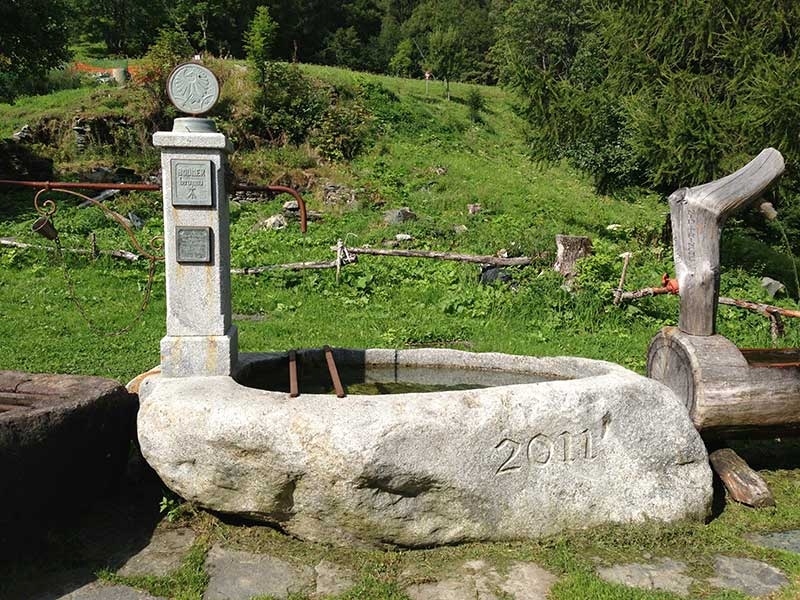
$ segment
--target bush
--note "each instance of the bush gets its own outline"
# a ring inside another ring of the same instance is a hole
[[[470,120],[477,123],[482,121],[481,112],[486,111],[486,101],[478,88],[471,87],[468,93],[466,101]]]
[[[323,158],[336,161],[352,159],[366,146],[373,132],[372,118],[362,104],[357,101],[339,102],[329,106],[311,140]]]
[[[304,76],[296,65],[283,63],[267,62],[263,64],[263,81],[258,92],[252,117],[251,129],[260,137],[274,144],[301,143],[307,139],[310,133],[320,122],[331,102],[329,89],[318,82]]]
[[[139,79],[143,87],[147,92],[152,102],[151,113],[151,120],[160,121],[168,104],[168,99],[166,91],[166,82],[169,75],[175,67],[193,56],[193,50],[187,36],[183,31],[176,29],[161,29],[155,42],[148,50],[144,57]]]

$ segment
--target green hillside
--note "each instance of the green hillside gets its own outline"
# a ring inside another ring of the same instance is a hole
[[[612,290],[618,285],[622,252],[634,252],[626,288],[658,286],[662,272],[672,272],[665,201],[654,195],[633,192],[622,198],[598,195],[587,178],[562,165],[531,163],[525,150],[522,121],[514,115],[514,99],[500,88],[452,84],[452,101],[445,101],[441,83],[373,76],[327,67],[303,67],[304,73],[341,94],[357,95],[371,125],[365,145],[352,161],[325,161],[312,143],[278,146],[248,142],[243,132],[250,84],[240,67],[219,63],[224,73],[219,129],[242,141],[230,158],[235,180],[252,184],[287,183],[302,186],[310,210],[320,214],[303,236],[294,222],[281,231],[259,229],[255,224],[280,211],[287,195],[268,202],[235,204],[232,213],[232,266],[239,268],[335,259],[331,249],[340,239],[348,246],[368,246],[492,255],[499,252],[535,258],[531,266],[507,269],[512,284],[481,285],[477,265],[419,259],[366,256],[343,269],[338,284],[333,271],[271,271],[260,276],[234,276],[233,303],[243,352],[315,346],[394,347],[433,345],[543,355],[571,354],[611,360],[642,371],[647,343],[659,328],[677,320],[677,298],[657,297],[623,307],[612,306]],[[146,265],[71,255],[61,260],[53,252],[1,248],[0,368],[83,373],[128,379],[158,363],[158,343],[164,328],[163,269],[158,266],[152,299],[143,316],[124,336],[107,336],[135,318],[147,277]],[[132,167],[140,178],[157,173],[157,155],[149,145],[148,123],[137,115],[144,103],[139,89],[86,88],[0,105],[0,129],[5,135],[27,124],[46,133],[32,151],[54,158],[55,179],[82,180],[93,167]],[[792,285],[791,258],[760,244],[739,226],[726,239],[723,294],[770,302],[757,283],[761,275],[772,275]],[[67,248],[86,248],[92,232],[100,249],[130,248],[123,231],[96,209],[76,209],[79,200],[61,195],[56,222]],[[562,277],[552,271],[556,234],[590,236],[596,255],[582,262],[572,291],[564,290]],[[32,243],[33,192],[3,189],[0,235]],[[735,309],[722,308],[720,330],[741,345],[767,346],[771,343],[767,319]],[[158,193],[119,194],[108,206],[124,215],[130,212],[145,220],[142,241],[159,234],[161,223]],[[127,119],[123,134],[78,152],[69,126],[77,115],[84,119]],[[342,185],[355,191],[352,205],[324,203],[325,185]],[[384,211],[407,206],[418,218],[400,225],[384,224]],[[71,296],[75,295],[96,326],[89,327]],[[796,345],[796,328],[789,324],[785,345]],[[396,242],[396,234],[409,234],[411,240]],[[467,205],[480,205],[479,212],[470,215]]]

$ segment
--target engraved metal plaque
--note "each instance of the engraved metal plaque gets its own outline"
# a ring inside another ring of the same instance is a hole
[[[176,248],[177,262],[182,263],[211,263],[211,228],[203,227],[177,226],[176,229]]]
[[[213,162],[208,160],[172,159],[171,164],[172,194],[172,206],[202,206],[209,207],[213,205],[214,194],[212,185]]]
[[[181,111],[195,116],[209,111],[219,98],[219,84],[213,73],[204,66],[194,63],[185,63],[175,68],[170,75],[167,82],[167,94],[174,105]]]

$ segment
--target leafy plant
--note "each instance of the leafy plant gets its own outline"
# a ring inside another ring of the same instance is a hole
[[[160,122],[168,102],[166,91],[166,81],[171,71],[180,63],[191,58],[193,54],[193,50],[187,36],[182,30],[169,28],[165,28],[159,31],[156,41],[148,50],[143,59],[139,79],[141,85],[146,91],[151,101],[151,118],[156,122]]]

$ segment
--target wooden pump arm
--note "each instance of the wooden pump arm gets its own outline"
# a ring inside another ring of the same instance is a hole
[[[680,291],[680,306],[679,329],[687,334],[705,336],[714,334],[719,292],[720,244],[721,230],[728,216],[759,198],[763,193],[784,171],[784,160],[780,152],[772,148],[767,148],[741,169],[723,178],[691,188],[682,188],[674,192],[669,198],[673,237],[674,262]]]

